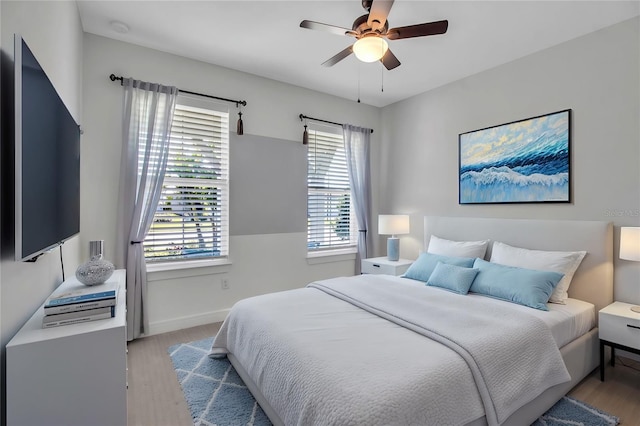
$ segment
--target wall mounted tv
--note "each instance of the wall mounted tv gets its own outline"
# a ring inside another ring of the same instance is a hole
[[[51,82],[20,34],[14,36],[15,121],[15,260],[29,261],[37,259],[39,255],[54,248],[79,233],[80,219],[80,129]]]

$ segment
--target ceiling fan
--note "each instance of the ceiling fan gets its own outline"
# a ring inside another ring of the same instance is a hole
[[[332,66],[354,53],[358,59],[364,62],[370,62],[381,61],[387,69],[391,70],[399,66],[400,62],[388,47],[386,40],[394,40],[442,34],[446,33],[449,21],[445,20],[393,28],[389,29],[387,17],[394,2],[393,0],[362,0],[362,7],[369,12],[357,18],[350,29],[307,20],[301,22],[299,27],[315,30],[320,30],[339,35],[351,36],[357,39],[354,44],[346,48],[326,61],[322,65],[328,67]]]

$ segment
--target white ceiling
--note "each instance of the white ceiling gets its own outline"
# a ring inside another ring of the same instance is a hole
[[[390,41],[389,46],[401,62],[401,66],[391,71],[384,70],[380,63],[363,64],[352,55],[329,69],[320,64],[354,42],[354,38],[300,28],[299,23],[304,19],[350,28],[357,17],[366,13],[359,0],[323,1],[298,0],[294,1],[255,0],[215,1],[101,1],[78,1],[83,28],[87,32],[191,58],[353,100],[358,99],[358,89],[363,103],[381,107],[628,19],[640,14],[640,1],[438,1],[396,0],[388,17],[390,28],[445,19],[449,21],[448,32],[443,35]],[[131,29],[125,34],[116,32],[111,25],[112,20],[123,22]]]

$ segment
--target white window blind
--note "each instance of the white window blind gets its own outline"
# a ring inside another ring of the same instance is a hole
[[[330,129],[322,127],[323,130],[313,129],[309,130],[308,163],[308,251],[328,249],[343,248],[355,245],[357,235],[353,220],[354,216],[351,204],[351,192],[346,161],[342,132],[342,128]]]
[[[204,99],[180,95],[177,101],[172,124],[169,157],[161,196],[152,226],[144,242],[145,258],[149,261],[184,260],[228,256],[229,160],[229,114],[219,105]]]

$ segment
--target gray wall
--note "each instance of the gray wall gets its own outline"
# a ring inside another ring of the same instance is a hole
[[[307,194],[307,148],[298,141],[289,141],[250,135],[237,136],[233,131],[230,135],[230,205],[229,209],[230,221],[230,235],[274,234],[298,232],[306,232],[307,226],[306,198]]]
[[[383,143],[379,171],[381,213],[411,213],[411,236],[401,237],[401,256],[414,258],[422,248],[423,214],[482,217],[578,219],[610,221],[614,222],[616,258],[620,226],[640,226],[640,130],[639,18],[634,19],[573,40],[387,107],[383,109]],[[572,204],[458,205],[458,134],[559,110],[572,108]],[[615,300],[640,303],[640,264],[615,259]]]
[[[83,34],[76,3],[72,1],[39,1],[27,2],[1,1],[0,6],[1,23],[2,107],[2,204],[1,208],[2,222],[0,253],[1,257],[0,290],[1,363],[2,367],[1,394],[5,396],[5,346],[14,335],[54,289],[62,282],[61,264],[58,251],[43,256],[35,263],[14,262],[13,189],[13,105],[13,33],[20,33],[44,69],[77,122],[82,123],[82,46]],[[64,244],[64,262],[66,275],[73,274],[84,255],[88,255],[87,251],[79,249],[79,238],[75,237]],[[0,423],[4,424],[5,408],[5,397],[2,398]]]

